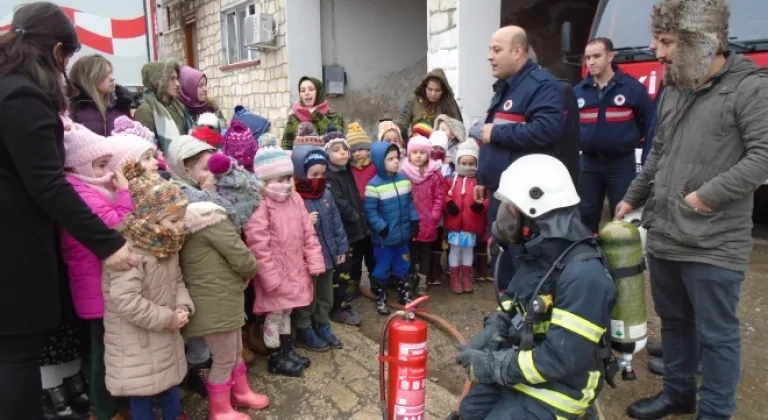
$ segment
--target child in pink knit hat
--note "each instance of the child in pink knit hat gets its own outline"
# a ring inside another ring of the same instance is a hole
[[[146,139],[132,134],[123,133],[106,138],[114,152],[108,167],[113,171],[119,170],[125,173],[130,165],[137,165],[142,166],[147,173],[159,173],[159,163],[156,158],[157,152],[157,147]]]
[[[110,142],[79,124],[63,119],[65,124],[64,138],[66,179],[89,207],[108,227],[116,228],[133,209],[127,180],[120,171],[112,172],[109,165],[115,151]],[[103,321],[105,304],[102,289],[102,264],[100,258],[91,252],[68,232],[61,230],[61,245],[63,257],[68,267],[69,284],[75,309],[78,316],[89,324],[88,330],[92,331],[91,341],[96,346],[103,346],[104,339]],[[111,399],[106,387],[104,374],[105,368],[103,347],[101,351],[90,351],[93,359],[90,363],[92,373],[88,378],[89,394]],[[117,406],[115,401],[100,399],[96,404],[96,410],[108,410]]]
[[[126,116],[120,116],[114,120],[114,128],[111,134],[113,136],[121,134],[131,134],[142,138],[157,146],[157,143],[153,132],[137,121],[132,120]],[[159,169],[162,171],[167,171],[167,166],[162,153],[159,149],[156,148],[156,153],[155,157],[158,161]]]

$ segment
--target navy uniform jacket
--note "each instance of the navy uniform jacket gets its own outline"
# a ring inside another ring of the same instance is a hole
[[[592,76],[588,76],[575,86],[575,91],[580,112],[581,128],[580,140],[582,153],[587,156],[614,157],[622,157],[634,153],[642,138],[646,137],[652,123],[654,110],[652,102],[643,85],[635,78],[622,72],[615,67],[615,75],[601,91],[594,82]]]
[[[560,81],[545,69],[529,60],[518,73],[506,80],[499,80],[494,85],[495,93],[491,102],[485,122],[494,124],[491,134],[491,142],[481,146],[477,176],[478,185],[482,185],[492,191],[497,190],[501,174],[508,166],[518,158],[532,153],[543,153],[560,158],[558,144],[563,135],[565,120],[564,91]]]

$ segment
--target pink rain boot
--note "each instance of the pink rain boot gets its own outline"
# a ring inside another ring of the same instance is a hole
[[[472,266],[464,266],[460,268],[461,272],[461,281],[463,288],[464,293],[473,293],[473,270]]]
[[[253,409],[261,409],[266,408],[269,404],[269,400],[266,395],[255,393],[250,387],[248,383],[246,373],[247,369],[245,363],[241,362],[235,366],[232,377],[234,381],[231,394],[232,398],[232,405],[239,407],[247,407]]]
[[[231,400],[231,392],[234,381],[231,379],[224,383],[217,384],[206,382],[206,386],[208,393],[209,411],[208,420],[250,420],[250,415],[238,412],[233,408]]]
[[[462,281],[460,276],[461,274],[460,267],[450,267],[450,287],[453,293],[458,294],[463,293]]]

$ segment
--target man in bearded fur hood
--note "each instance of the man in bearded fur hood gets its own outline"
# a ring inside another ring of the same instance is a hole
[[[662,393],[632,403],[626,412],[634,419],[659,419],[669,415],[695,413],[697,409],[697,353],[701,352],[703,378],[698,393],[698,419],[730,419],[736,411],[736,392],[739,381],[741,341],[737,313],[740,290],[752,249],[752,221],[753,193],[768,177],[768,70],[760,68],[747,58],[727,49],[729,9],[727,0],[661,0],[651,14],[652,48],[665,69],[663,94],[659,101],[655,139],[645,164],[616,210],[618,220],[634,208],[644,207],[642,222],[647,231],[647,253],[655,308],[660,317],[664,365],[664,385]]]

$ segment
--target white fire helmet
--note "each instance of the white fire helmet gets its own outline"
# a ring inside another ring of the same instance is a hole
[[[641,226],[641,219],[643,210],[641,207],[640,209],[636,209],[628,213],[624,216],[624,220],[632,223],[637,227],[639,231],[642,244],[643,255],[646,255],[646,240],[647,232],[645,228]]]
[[[501,201],[516,206],[527,218],[536,219],[555,209],[571,207],[577,205],[580,200],[568,170],[562,162],[552,156],[541,154],[530,154],[522,157],[514,161],[501,175],[499,187],[494,196]]]

